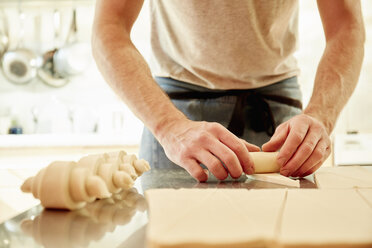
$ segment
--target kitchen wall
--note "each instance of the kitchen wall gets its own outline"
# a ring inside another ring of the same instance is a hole
[[[114,93],[101,76],[90,53],[90,45],[91,29],[94,12],[94,1],[24,1],[20,6],[14,1],[0,1],[0,7],[5,14],[9,23],[10,49],[15,49],[19,40],[19,29],[22,24],[19,20],[19,6],[24,16],[24,47],[31,49],[40,55],[57,47],[63,46],[70,27],[73,7],[76,7],[78,29],[77,33],[78,41],[88,46],[88,67],[80,74],[69,78],[70,82],[61,88],[54,88],[44,84],[40,78],[36,78],[26,85],[14,85],[0,73],[0,134],[6,134],[11,123],[15,121],[22,127],[25,134],[42,133],[95,133],[115,136],[122,135],[129,144],[138,143],[142,129],[142,124]],[[133,31],[133,38],[137,47],[146,57],[149,53],[147,38],[143,34],[148,27],[147,9],[146,5]],[[54,13],[58,8],[61,23],[59,36],[56,40],[53,26]]]
[[[138,142],[142,128],[142,124],[118,98],[104,81],[97,69],[91,56],[88,66],[82,74],[70,78],[70,82],[62,88],[51,88],[37,78],[30,83],[22,86],[11,84],[0,72],[0,134],[4,134],[12,120],[16,120],[23,128],[25,133],[96,133],[112,135],[120,134],[129,137],[132,143]],[[26,1],[20,6],[25,16],[25,46],[41,54],[52,49],[59,44],[63,44],[71,22],[72,8],[77,7],[78,40],[89,46],[94,8],[94,1]],[[337,125],[336,132],[341,133],[347,131],[372,132],[372,118],[368,114],[372,106],[372,100],[369,96],[372,92],[372,71],[367,69],[372,67],[372,1],[362,1],[364,17],[367,32],[366,55],[359,84],[350,102],[343,112]],[[324,48],[324,38],[320,20],[315,1],[300,1],[300,45],[299,50],[296,54],[302,71],[299,79],[303,92],[304,102],[307,103],[310,97],[317,64]],[[133,30],[132,36],[136,45],[147,60],[150,54],[149,41],[149,27],[147,0],[145,6]],[[13,1],[0,1],[0,7],[5,12],[10,24],[11,46],[14,48],[19,40],[19,2]],[[53,28],[53,14],[55,9],[59,9],[61,16],[61,36],[56,40]]]

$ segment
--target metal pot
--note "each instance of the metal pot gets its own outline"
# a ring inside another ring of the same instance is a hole
[[[77,35],[77,19],[76,8],[73,9],[72,20],[70,30],[67,38],[66,45],[55,52],[53,57],[54,63],[54,68],[57,73],[62,76],[66,77],[76,75],[82,73],[87,67],[89,63],[90,57],[90,48],[86,43],[78,42]]]
[[[58,45],[55,44],[55,48],[43,54],[43,63],[41,67],[38,71],[38,75],[46,85],[57,88],[61,87],[65,85],[69,82],[69,79],[58,74],[55,70],[55,66],[54,55],[59,49]],[[55,10],[54,11],[53,17],[54,39],[54,44],[59,39],[60,23],[61,20],[60,13],[57,9]]]
[[[20,34],[18,48],[5,52],[2,58],[2,67],[5,77],[11,82],[17,84],[25,84],[29,82],[36,77],[38,68],[41,66],[42,62],[41,58],[37,54],[31,50],[23,47],[24,25],[24,16],[21,10],[19,15],[21,23]]]
[[[36,77],[37,73],[37,69],[41,66],[41,60],[39,56],[38,56],[32,51],[28,49],[23,48],[19,48],[19,49],[7,51],[3,56],[2,61],[2,66],[5,77],[11,82],[17,84],[25,84],[29,82]]]

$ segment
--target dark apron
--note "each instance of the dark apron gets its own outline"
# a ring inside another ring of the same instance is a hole
[[[177,108],[185,114],[190,120],[199,121],[217,122],[224,126],[236,135],[246,140],[251,143],[259,146],[268,141],[274,132],[277,125],[302,112],[301,93],[296,77],[287,79],[271,85],[255,89],[247,90],[212,90],[168,78],[158,78],[156,80],[160,86],[168,95]],[[150,165],[155,168],[166,168],[179,167],[170,161],[166,156],[164,150],[149,130],[145,126],[142,137],[139,156],[149,161]]]

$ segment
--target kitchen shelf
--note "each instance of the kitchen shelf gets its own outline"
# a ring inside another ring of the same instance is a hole
[[[138,145],[138,140],[129,137],[125,135],[88,134],[24,134],[20,135],[0,135],[0,149],[7,148],[20,148],[47,147],[91,147],[114,146],[127,146]]]

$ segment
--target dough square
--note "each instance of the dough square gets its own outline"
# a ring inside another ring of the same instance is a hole
[[[321,167],[315,174],[315,181],[318,188],[327,189],[344,189],[357,187],[362,188],[372,188],[372,171],[362,167],[363,166],[340,166],[338,167]]]
[[[370,206],[372,209],[372,189],[357,189],[357,190],[361,195],[364,200],[367,201],[367,202]]]
[[[341,190],[333,189],[305,189],[295,190],[288,190],[286,202],[283,213],[278,243],[279,242],[285,247],[372,247],[372,209],[364,199],[359,194],[356,189],[345,189]]]
[[[149,223],[147,227],[147,248],[198,247],[196,248],[227,247],[237,248],[244,247],[266,247],[275,242],[277,230],[285,196],[286,189],[263,189],[257,190],[235,189],[153,189],[144,192],[149,205]]]

